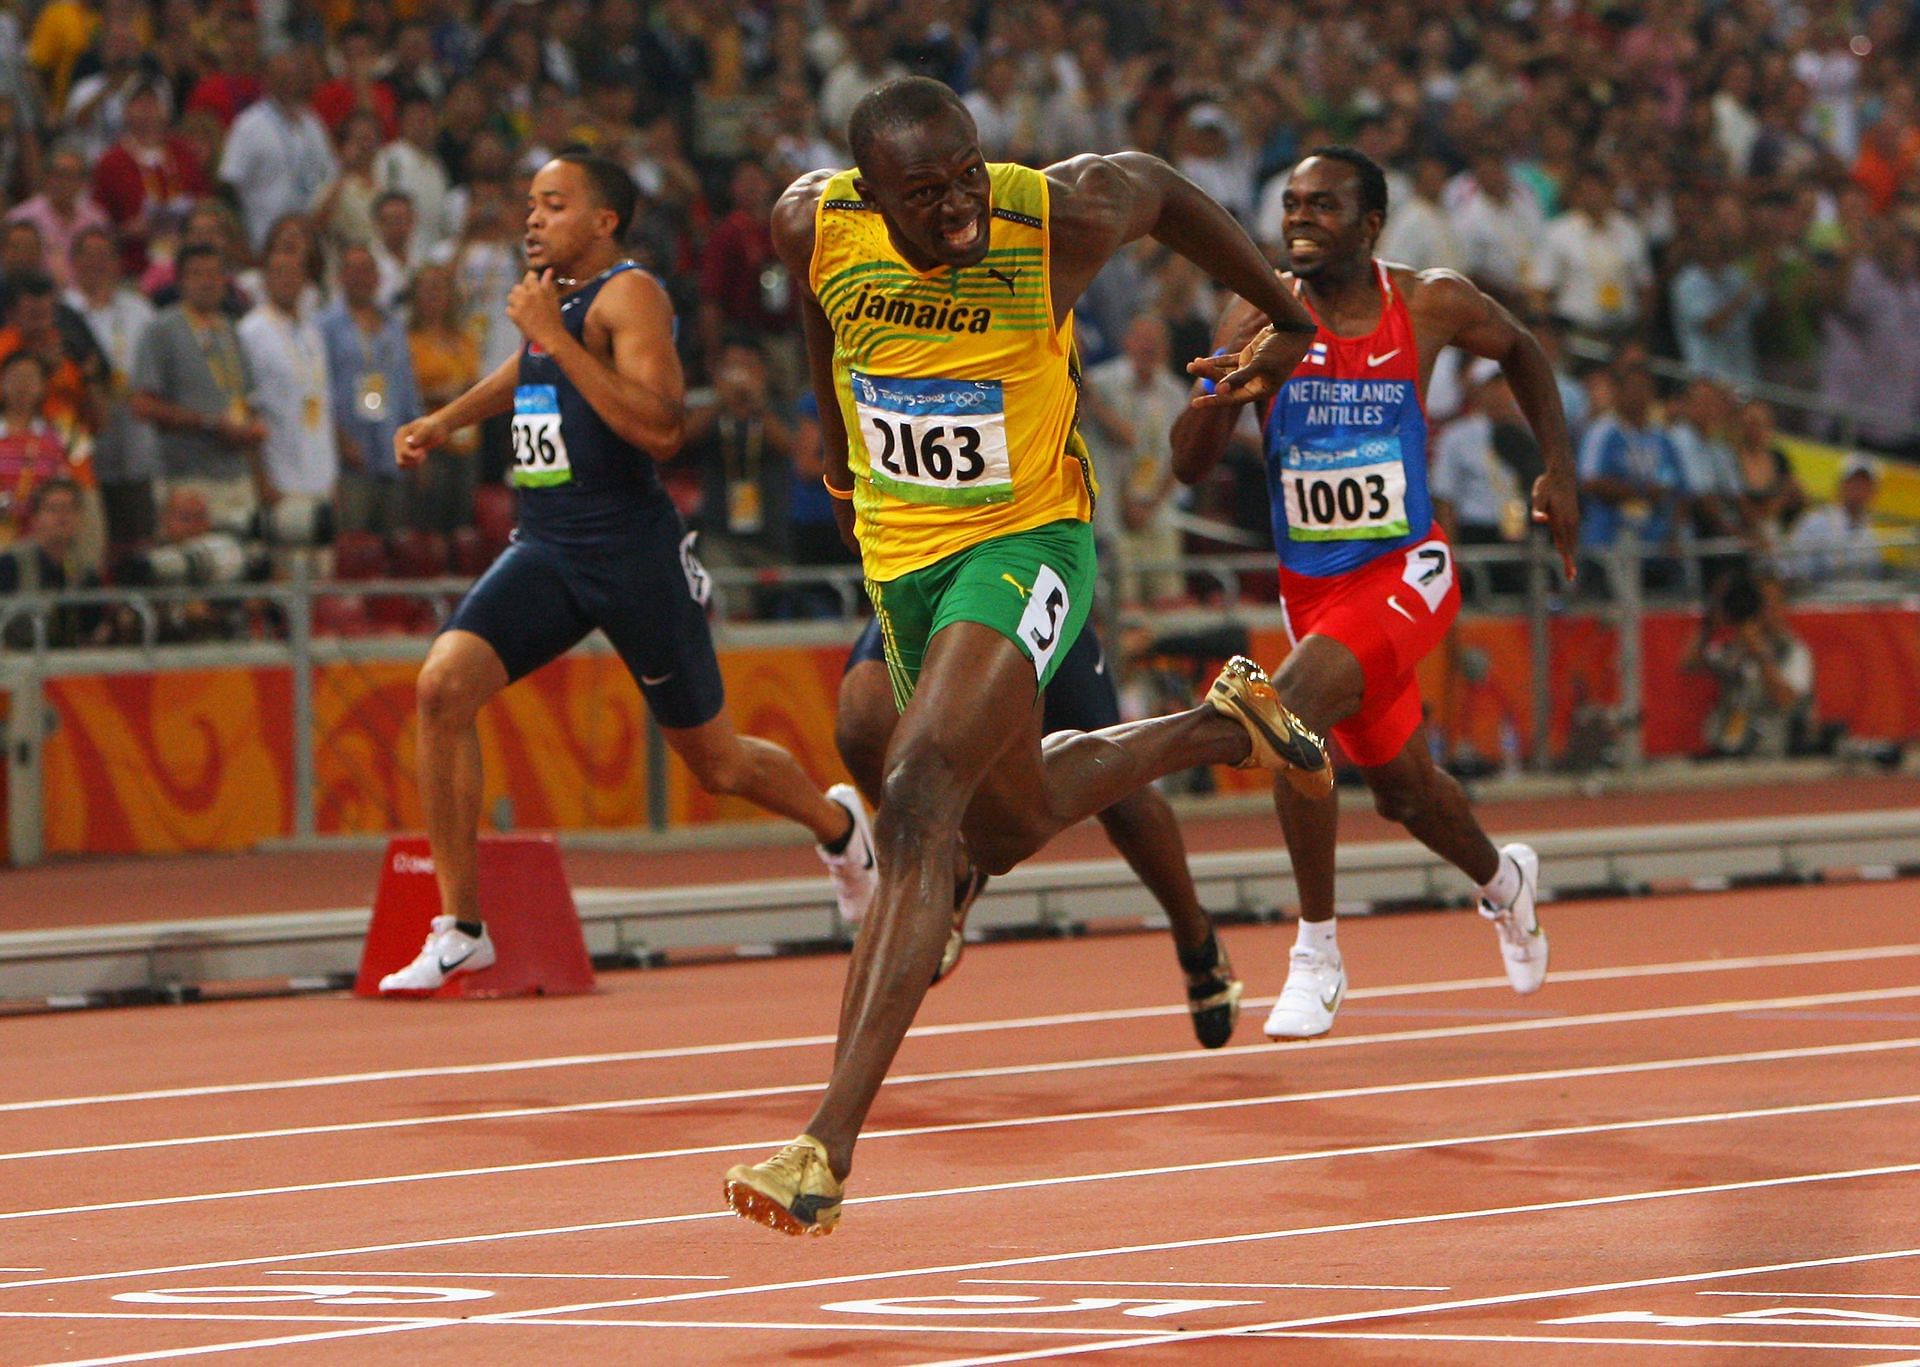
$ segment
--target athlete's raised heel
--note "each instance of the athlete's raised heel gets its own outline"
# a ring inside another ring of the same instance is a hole
[[[1242,724],[1251,742],[1250,754],[1238,767],[1258,767],[1281,773],[1296,790],[1310,797],[1324,797],[1333,791],[1333,775],[1330,757],[1323,741],[1281,703],[1264,669],[1246,657],[1236,656],[1229,660],[1209,690],[1206,702],[1216,710]]]

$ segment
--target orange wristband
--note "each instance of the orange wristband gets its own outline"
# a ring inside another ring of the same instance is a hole
[[[832,498],[843,501],[851,501],[854,497],[853,489],[842,490],[830,484],[823,475],[822,480],[823,486]]]

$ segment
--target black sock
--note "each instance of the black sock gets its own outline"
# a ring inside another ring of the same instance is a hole
[[[1200,946],[1192,950],[1176,949],[1177,958],[1183,970],[1191,975],[1198,976],[1212,974],[1218,969],[1220,961],[1220,949],[1215,935],[1210,931],[1207,938]]]
[[[461,933],[477,940],[484,932],[484,924],[479,921],[462,921],[455,922],[455,928]]]
[[[837,856],[845,853],[856,828],[856,823],[851,811],[842,806],[842,810],[848,811],[849,824],[846,832],[836,840],[823,843],[821,847],[827,854]],[[836,800],[835,805],[841,805]]]

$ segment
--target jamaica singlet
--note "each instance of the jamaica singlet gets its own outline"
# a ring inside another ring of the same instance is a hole
[[[985,540],[1067,519],[1089,520],[1095,491],[1091,462],[1076,427],[1078,392],[1071,312],[1056,329],[1050,284],[1049,193],[1043,173],[1007,163],[988,166],[993,204],[989,252],[979,265],[918,272],[895,249],[882,216],[854,192],[854,171],[839,172],[822,188],[809,281],[834,330],[834,381],[847,434],[864,568],[869,579],[885,583]]]
[[[547,353],[524,341],[520,351],[511,430],[513,462],[509,478],[517,491],[518,535],[565,545],[587,545],[634,535],[637,526],[672,506],[657,478],[652,457],[616,434]],[[588,312],[601,289],[615,276],[639,267],[622,260],[561,301],[563,323],[574,340],[581,341]]]
[[[1308,353],[1270,405],[1263,429],[1275,543],[1283,571],[1322,578],[1343,574],[1427,537],[1434,518],[1428,486],[1427,424],[1418,384],[1418,354],[1410,314],[1385,265],[1375,262],[1383,304],[1381,323],[1367,336],[1344,339],[1315,317],[1318,329]]]

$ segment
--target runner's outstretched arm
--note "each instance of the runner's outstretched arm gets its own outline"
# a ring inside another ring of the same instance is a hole
[[[394,453],[397,464],[403,469],[418,464],[432,450],[443,444],[453,432],[511,411],[520,358],[515,354],[461,395],[436,411],[403,425],[394,435]]]
[[[1181,413],[1170,431],[1171,467],[1176,478],[1186,485],[1196,484],[1212,472],[1227,450],[1233,431],[1240,419],[1239,406],[1201,406],[1196,402]],[[1216,354],[1223,358],[1238,356],[1260,331],[1264,321],[1257,309],[1243,299],[1234,299],[1223,312],[1214,337]],[[1197,400],[1211,392],[1212,381],[1203,377],[1195,382],[1193,397]]]
[[[1578,479],[1556,377],[1537,339],[1507,309],[1461,275],[1448,270],[1428,270],[1419,276],[1424,308],[1436,303],[1451,322],[1451,343],[1472,354],[1498,361],[1539,445],[1546,467],[1532,488],[1532,520],[1547,525],[1562,560],[1567,581],[1573,582],[1580,516]]]

